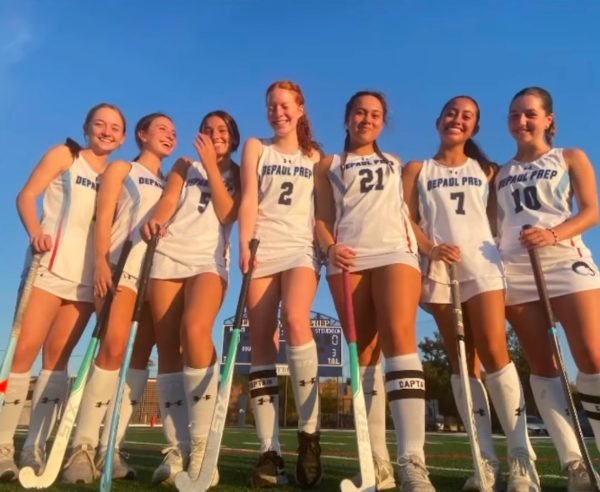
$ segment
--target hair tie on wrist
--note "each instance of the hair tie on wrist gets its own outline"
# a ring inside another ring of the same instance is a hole
[[[554,240],[553,246],[557,244],[559,241],[558,235],[556,232],[553,228],[547,228],[546,230],[550,232],[553,236]]]
[[[337,243],[334,242],[327,246],[326,251],[326,256],[328,259],[330,251],[332,247],[336,246]]]

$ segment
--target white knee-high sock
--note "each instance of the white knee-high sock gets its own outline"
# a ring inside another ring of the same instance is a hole
[[[94,363],[90,372],[83,394],[75,431],[72,446],[75,447],[85,444],[95,449],[98,443],[100,426],[103,420],[109,406],[114,397],[118,381],[119,370],[105,370],[99,367]]]
[[[503,369],[487,375],[485,382],[499,420],[507,439],[507,449],[509,457],[513,456],[517,450],[525,450],[534,461],[537,457],[531,446],[527,431],[525,404],[524,396],[516,368],[511,361]]]
[[[7,389],[2,407],[0,407],[0,445],[13,445],[13,440],[27,396],[30,382],[30,372],[20,373],[11,373],[9,375]]]
[[[499,461],[494,448],[492,437],[490,410],[487,394],[481,381],[476,378],[469,378],[472,400],[472,405],[477,435],[482,457],[492,463],[498,463]],[[452,373],[451,382],[455,402],[464,426],[467,427],[466,419],[468,419],[467,408],[460,376]]]
[[[386,440],[386,398],[385,387],[382,374],[381,366],[378,362],[376,365],[366,366],[360,366],[359,370],[361,377],[367,413],[369,434],[372,450],[372,452],[385,461],[390,461],[390,458]]]
[[[59,408],[66,398],[68,387],[68,375],[66,370],[62,371],[58,371],[42,370],[38,377],[32,398],[31,418],[27,438],[23,447],[30,447],[34,446],[44,449],[49,435],[55,423]]]
[[[135,407],[139,402],[143,395],[149,373],[148,369],[133,369],[129,368],[127,373],[126,380],[123,392],[119,417],[119,421],[116,434],[115,447],[120,449],[128,426]],[[111,421],[114,410],[114,399],[112,399],[104,419],[104,425],[100,440],[100,449],[102,453],[107,447],[109,438]]]
[[[164,435],[171,446],[178,447],[188,453],[190,448],[189,437],[189,422],[183,376],[182,372],[173,373],[159,374],[157,377],[157,386],[159,394],[159,403]]]
[[[219,365],[217,361],[214,365],[204,368],[193,368],[185,366],[183,371],[188,411],[191,426],[190,433],[192,440],[196,442],[207,437],[209,433],[215,407],[217,397],[219,374]]]
[[[291,382],[299,418],[298,425],[298,430],[308,433],[315,433],[319,428],[319,399],[317,347],[313,339],[310,342],[301,346],[294,347],[287,345],[286,350]]]
[[[394,423],[397,443],[397,459],[414,455],[424,461],[425,423],[425,381],[421,362],[417,353],[397,356],[386,359],[385,363],[386,375],[386,391]]]
[[[260,454],[269,451],[281,452],[279,437],[279,395],[278,380],[276,372],[275,364],[270,365],[252,366],[249,378],[249,385],[251,404],[254,415],[257,436],[260,441]]]
[[[588,374],[579,372],[577,376],[576,382],[580,395],[580,399],[593,431],[597,448],[600,449],[600,374]]]
[[[530,377],[530,382],[534,398],[539,412],[546,426],[558,453],[560,462],[563,469],[571,462],[581,460],[581,456],[569,415],[567,402],[565,398],[561,383],[559,377],[547,378],[531,374]]]

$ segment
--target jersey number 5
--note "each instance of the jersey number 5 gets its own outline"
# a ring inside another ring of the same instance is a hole
[[[203,213],[206,209],[210,201],[211,195],[210,193],[201,192],[199,202],[198,208],[199,213]]]

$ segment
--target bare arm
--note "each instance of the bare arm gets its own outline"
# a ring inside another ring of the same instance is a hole
[[[95,256],[95,292],[97,296],[104,297],[109,289],[113,287],[109,262],[109,255],[112,224],[116,209],[118,197],[125,179],[131,168],[131,164],[124,161],[117,161],[108,166],[107,170],[103,173],[97,198],[96,211],[95,238],[94,236]]]
[[[213,205],[216,215],[220,223],[224,225],[234,222],[237,217],[240,199],[239,186],[236,187],[236,191],[232,197],[223,182],[217,162],[217,155],[210,137],[202,133],[198,133],[194,142],[194,146],[202,164],[207,173],[208,180],[211,192]]]
[[[494,237],[497,235],[497,196],[495,184],[496,177],[499,170],[499,166],[493,163],[488,163],[484,171],[488,179],[489,192],[488,195],[488,201],[486,205],[486,211],[491,230]]]
[[[36,252],[43,252],[48,251],[52,248],[53,238],[43,230],[37,213],[36,204],[37,197],[44,192],[52,180],[69,168],[73,161],[73,156],[66,145],[59,145],[50,149],[42,158],[36,166],[25,184],[18,194],[16,201],[17,210],[22,223],[27,232],[32,246]]]
[[[245,144],[242,154],[241,173],[241,199],[239,209],[239,243],[240,253],[239,255],[240,267],[243,273],[247,272],[250,255],[249,246],[249,242],[253,234],[256,222],[258,210],[258,179],[257,174],[258,164],[263,148],[262,144],[257,138],[250,138]]]
[[[142,227],[140,232],[145,241],[149,241],[153,233],[158,230],[160,237],[164,237],[164,228],[176,211],[191,161],[187,158],[183,157],[178,159],[174,164],[169,174],[164,192],[154,209],[150,219]]]

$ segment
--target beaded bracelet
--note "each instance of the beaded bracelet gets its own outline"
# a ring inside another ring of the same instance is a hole
[[[558,235],[554,229],[552,228],[547,228],[546,230],[550,232],[553,235],[554,241],[553,245],[556,245],[559,241]]]

